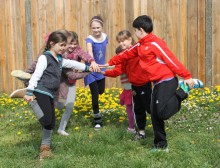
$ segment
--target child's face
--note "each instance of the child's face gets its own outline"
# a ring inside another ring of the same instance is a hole
[[[132,39],[130,36],[128,39],[122,40],[119,41],[119,44],[123,50],[129,48],[132,44]]]
[[[59,42],[55,44],[52,44],[51,46],[51,50],[56,54],[63,54],[66,50],[66,42]]]
[[[67,50],[69,53],[73,52],[74,50],[78,45],[79,44],[75,41],[74,41],[70,42],[70,43]]]
[[[135,34],[138,39],[141,39],[142,37],[142,31],[136,28],[134,28]]]
[[[94,20],[91,24],[92,33],[94,37],[100,37],[103,30],[103,28],[100,22],[95,21]]]

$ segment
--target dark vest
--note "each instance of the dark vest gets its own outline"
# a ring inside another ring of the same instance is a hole
[[[58,56],[58,62],[49,52],[45,52],[44,55],[46,56],[47,62],[47,68],[45,69],[41,78],[38,82],[38,84],[35,90],[39,90],[40,92],[45,93],[43,92],[50,93],[53,97],[58,90],[60,86],[60,81],[62,69],[62,57],[60,56]]]

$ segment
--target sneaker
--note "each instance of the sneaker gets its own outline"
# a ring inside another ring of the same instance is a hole
[[[151,152],[164,152],[168,153],[169,151],[168,147],[162,148],[157,147],[153,147],[151,150]]]
[[[179,79],[179,86],[185,93],[189,93],[190,89],[187,83],[185,86],[184,82],[185,81],[181,79],[180,81]]]
[[[196,89],[197,88],[204,88],[204,85],[202,81],[198,79],[193,79],[194,83],[194,87],[192,87]]]
[[[142,140],[146,139],[146,135],[144,134],[140,134],[138,131],[136,134],[132,139],[132,141],[135,141]]]
[[[58,134],[65,136],[69,136],[69,135],[66,131],[62,130],[58,130],[58,132],[57,130]]]
[[[186,84],[185,86],[184,81],[185,80],[181,79],[180,78],[179,83],[180,88],[182,88],[187,94],[190,90],[190,89],[188,85]],[[201,80],[197,79],[193,79],[194,83],[194,88],[193,86],[194,89],[199,88],[203,88],[204,86],[203,82]]]
[[[21,70],[15,70],[11,72],[11,74],[12,76],[17,78],[21,80],[26,80],[31,78],[31,74],[25,72]]]
[[[53,152],[52,154],[50,146],[45,145],[41,145],[40,150],[40,157],[39,155],[41,161],[42,160],[45,158],[48,158],[53,157]]]
[[[96,124],[94,128],[95,130],[99,130],[103,127],[99,124]]]
[[[132,133],[135,134],[136,132],[135,128],[130,128],[128,127],[127,131],[128,133]]]

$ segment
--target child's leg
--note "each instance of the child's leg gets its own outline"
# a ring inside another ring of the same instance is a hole
[[[40,150],[40,159],[42,159],[46,157],[50,157],[53,156],[50,146],[51,146],[51,141],[52,131],[55,125],[55,116],[54,101],[52,98],[46,95],[35,92],[35,95],[38,103],[44,114],[39,120],[42,126],[43,126],[42,139]]]
[[[52,98],[46,95],[39,93],[35,92],[35,95],[38,103],[44,114],[39,120],[41,124],[45,130],[51,130],[52,132],[53,127],[54,129],[55,123],[55,115],[54,102]],[[48,133],[50,131],[46,132]],[[42,141],[43,143],[43,140]]]
[[[63,113],[59,127],[58,131],[65,131],[66,126],[70,117],[72,113],[75,99],[76,95],[76,86],[74,85],[72,86],[70,86],[69,89],[66,102],[67,103],[66,106],[65,112]]]
[[[177,92],[178,82],[178,81],[176,77],[172,79],[173,80],[163,82],[155,86],[154,91],[155,93],[156,91],[156,111],[159,119],[160,118],[162,120],[166,120],[168,119],[179,111],[181,106],[181,101],[178,97],[176,93]]]
[[[166,138],[165,125],[164,121],[158,117],[156,109],[156,104],[157,100],[156,93],[157,92],[155,88],[153,90],[151,102],[151,118],[154,134],[154,146],[156,147],[163,148],[167,147],[167,142]]]
[[[132,107],[133,109],[132,105],[126,105],[126,110],[128,117],[129,128],[134,129],[134,115],[133,111]]]
[[[167,142],[166,138],[165,125],[164,120],[165,120],[169,118],[177,112],[179,111],[180,103],[176,95],[176,89],[178,85],[178,83],[177,78],[173,78],[172,80],[163,82],[159,84],[156,85],[153,90],[152,96],[151,113],[151,117],[154,133],[154,143],[155,147],[163,148],[167,147]]]
[[[39,105],[37,101],[38,100],[33,100],[33,101],[28,104],[31,106],[31,107],[34,113],[38,120],[44,116],[44,114]]]
[[[135,121],[138,128],[138,130],[145,130],[146,122],[146,114],[145,109],[142,105],[142,98],[143,96],[141,94],[143,90],[142,91],[142,86],[132,86],[133,96],[133,102],[135,118]],[[145,100],[145,97],[144,98]]]
[[[94,123],[96,124],[100,124],[102,123],[102,119],[100,114],[99,111],[99,101],[98,103],[99,95],[99,88],[97,83],[96,81],[94,82],[89,85],[92,97],[92,105],[94,116]]]

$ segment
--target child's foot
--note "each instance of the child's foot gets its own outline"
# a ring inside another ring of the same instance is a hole
[[[179,85],[180,87],[184,92],[189,93],[190,89],[190,88],[187,83],[185,86],[184,81],[185,80],[180,79],[179,81]],[[194,83],[194,88],[193,86],[194,89],[199,88],[203,88],[204,86],[202,81],[198,79],[193,79]]]
[[[136,132],[135,128],[130,128],[128,127],[127,131],[128,133],[132,133],[135,134]]]
[[[62,130],[58,130],[58,132],[57,130],[58,134],[65,136],[69,136],[69,135],[66,131]]]
[[[132,141],[145,140],[146,139],[146,135],[144,134],[142,134],[138,132],[136,134],[132,139]]]
[[[41,160],[45,158],[48,158],[53,157],[53,152],[52,154],[50,146],[45,145],[41,145],[40,150],[40,157],[39,155],[40,159]]]
[[[21,80],[26,80],[31,78],[31,74],[25,72],[21,70],[15,70],[11,72],[11,74],[12,76],[17,78]]]
[[[204,85],[202,81],[198,79],[193,79],[194,83],[194,87],[192,88],[204,88]]]
[[[94,128],[96,131],[101,130],[102,126],[100,124],[96,124]]]
[[[164,152],[168,153],[169,151],[168,147],[161,148],[157,147],[153,147],[151,150],[151,152]]]

